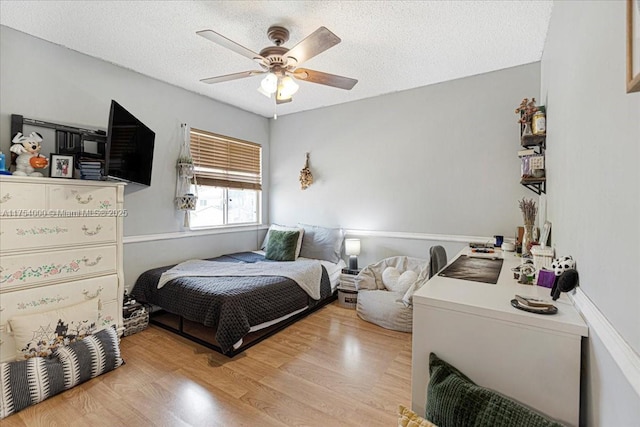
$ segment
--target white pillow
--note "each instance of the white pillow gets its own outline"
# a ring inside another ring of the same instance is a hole
[[[382,275],[382,281],[384,286],[389,290],[391,290],[397,287],[397,283],[400,275],[400,272],[394,267],[388,267],[383,270]]]
[[[299,233],[296,248],[295,258],[297,259],[299,257],[302,245],[303,238],[304,232],[304,228],[298,227],[283,226],[276,224],[272,224],[269,228],[266,235],[262,245],[261,249],[266,251],[267,249],[269,237],[269,233],[271,230],[284,231],[298,231]]]
[[[393,267],[387,267],[382,274],[382,281],[385,287],[390,291],[394,292],[405,293],[417,281],[418,277],[417,273],[411,270],[406,271],[401,274],[397,268]]]
[[[96,332],[99,313],[98,305],[99,299],[95,298],[81,303],[49,311],[27,315],[14,316],[8,322],[15,340],[16,354],[17,360],[39,356],[44,357],[49,356],[57,347],[68,344]]]

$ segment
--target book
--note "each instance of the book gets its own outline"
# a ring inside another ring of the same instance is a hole
[[[527,149],[519,150],[518,152],[518,156],[521,157],[533,155],[538,154],[534,148],[529,148],[531,149]]]
[[[526,177],[531,176],[531,171],[530,162],[529,160],[531,156],[524,156],[522,157],[521,158],[521,177]]]

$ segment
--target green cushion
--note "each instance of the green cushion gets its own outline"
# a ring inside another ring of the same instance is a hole
[[[270,234],[265,256],[266,259],[278,261],[295,261],[297,243],[299,235],[299,231],[286,231],[270,230],[269,234]]]
[[[430,374],[430,382],[427,389],[426,418],[440,427],[462,427],[466,426],[483,427],[563,427],[556,422],[517,402],[494,391],[477,385],[462,373],[455,368],[431,353],[429,362]]]

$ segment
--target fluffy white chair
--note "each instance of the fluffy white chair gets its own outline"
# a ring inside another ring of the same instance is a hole
[[[430,250],[430,260],[403,256],[390,257],[366,267],[355,277],[355,283],[358,290],[357,304],[356,308],[358,316],[364,320],[388,329],[406,332],[412,332],[412,294],[417,290],[446,265],[447,261],[446,252],[442,246],[433,246]]]

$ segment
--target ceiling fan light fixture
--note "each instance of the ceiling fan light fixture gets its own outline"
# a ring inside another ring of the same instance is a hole
[[[271,98],[272,93],[270,93],[264,90],[262,86],[259,86],[257,89],[257,91],[263,95],[268,98]]]
[[[262,93],[271,94],[275,93],[278,87],[278,79],[276,75],[272,73],[268,73],[265,77],[261,82],[260,88],[258,90]]]
[[[290,76],[286,76],[280,79],[277,87],[278,93],[278,99],[288,99],[292,97],[292,95],[296,93],[299,88],[299,86]]]

